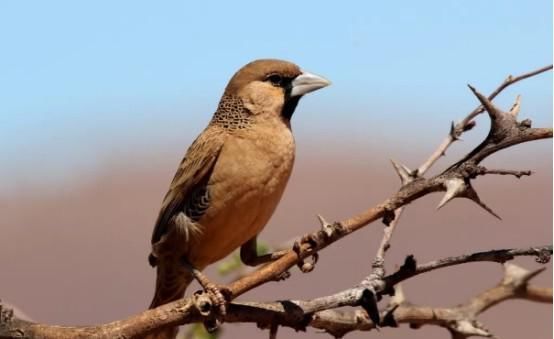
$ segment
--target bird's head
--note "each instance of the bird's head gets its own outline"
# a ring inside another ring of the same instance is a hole
[[[296,65],[290,62],[272,59],[263,59],[251,62],[236,72],[227,85],[224,95],[238,97],[251,114],[263,116],[273,116],[278,115],[288,120],[292,117],[299,100],[303,95],[327,86],[331,83],[327,80],[317,75],[302,70]]]

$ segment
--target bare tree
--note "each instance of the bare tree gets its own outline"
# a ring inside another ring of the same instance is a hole
[[[33,338],[138,338],[160,328],[199,322],[212,325],[215,321],[255,323],[261,328],[269,328],[270,338],[276,338],[279,325],[301,330],[310,327],[321,329],[336,337],[341,337],[352,331],[365,331],[384,326],[395,327],[404,322],[415,328],[425,325],[446,327],[453,338],[466,338],[472,336],[492,337],[493,335],[478,319],[479,314],[505,300],[515,298],[552,304],[552,288],[532,286],[530,280],[545,269],[530,271],[507,262],[518,256],[534,256],[539,263],[548,263],[552,254],[552,245],[538,246],[528,248],[491,250],[440,259],[419,265],[414,257],[408,256],[398,270],[389,274],[385,271],[385,261],[394,231],[398,226],[403,211],[407,204],[432,192],[445,192],[439,208],[456,198],[468,198],[497,218],[497,214],[482,201],[471,183],[476,177],[486,175],[511,175],[518,178],[532,174],[528,170],[490,169],[480,163],[490,155],[520,143],[552,137],[552,128],[533,128],[529,119],[517,120],[521,105],[519,95],[509,111],[503,111],[490,102],[507,87],[519,81],[553,69],[551,65],[534,71],[505,79],[488,98],[469,85],[469,87],[481,104],[459,122],[453,123],[446,138],[419,168],[413,170],[393,161],[393,166],[401,181],[401,187],[396,193],[381,203],[345,220],[330,223],[320,216],[320,229],[303,236],[279,259],[241,277],[226,287],[230,291],[227,315],[222,318],[213,308],[207,295],[199,293],[122,320],[96,326],[66,327],[35,323],[18,319],[10,309],[0,307],[0,337]],[[274,302],[232,302],[236,297],[263,284],[282,278],[296,264],[304,273],[313,270],[319,252],[331,244],[377,220],[382,220],[385,225],[381,242],[367,276],[358,285],[347,288],[338,293],[309,300],[289,300]],[[498,284],[480,293],[461,305],[449,308],[442,308],[414,305],[407,301],[399,284],[417,275],[450,266],[477,261],[496,262],[504,265],[504,275]],[[423,177],[427,172],[454,142],[464,133],[476,125],[475,119],[486,111],[491,122],[490,131],[484,140],[468,154],[438,175]],[[381,298],[386,295],[392,296],[386,305],[380,305]],[[352,306],[352,311],[336,310],[344,306]]]

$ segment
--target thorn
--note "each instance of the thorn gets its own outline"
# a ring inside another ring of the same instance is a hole
[[[485,210],[500,220],[502,220],[500,216],[497,214],[480,199],[477,193],[471,185],[467,183],[461,178],[452,178],[454,179],[449,179],[443,184],[446,188],[446,192],[439,204],[438,203],[437,209],[441,208],[447,203],[453,199],[457,197],[463,197],[472,200]]]
[[[457,132],[456,125],[454,121],[452,121],[451,124],[450,132],[449,133],[451,138],[455,141],[460,140],[459,133]]]
[[[483,202],[482,202],[474,188],[470,185],[467,185],[466,189],[462,196],[473,201],[489,213],[495,217],[500,220],[502,220],[502,218]]]
[[[375,325],[375,329],[380,327],[380,316],[377,304],[377,300],[376,296],[374,292],[368,288],[363,290],[362,295],[359,302],[362,307],[367,313],[369,317]]]
[[[466,189],[466,185],[463,179],[459,178],[453,178],[455,179],[450,179],[445,182],[444,185],[446,189],[446,192],[439,204],[438,203],[437,209],[441,208],[447,203],[451,200],[458,196]]]
[[[495,107],[489,99],[479,92],[472,86],[469,83],[468,86],[473,93],[478,99],[489,115],[492,120],[496,120],[502,113],[499,109]]]
[[[269,334],[269,339],[275,339],[277,338],[278,326],[276,323],[272,323],[270,327]]]
[[[533,278],[544,271],[547,267],[541,267],[533,271],[531,271],[514,264],[506,263],[502,266],[504,266],[504,277],[502,281],[502,285],[508,285],[518,288],[526,284]]]
[[[416,271],[417,267],[417,261],[414,256],[415,255],[408,255],[405,259],[403,264],[402,265],[398,270],[398,272],[414,273]]]
[[[338,222],[334,222],[333,224],[329,223],[322,215],[318,214],[317,213],[317,217],[321,227],[321,229],[324,233],[327,238],[328,238],[332,237],[335,233],[338,234],[342,233],[344,230],[343,226]]]
[[[517,117],[520,111],[521,100],[521,96],[519,95],[517,95],[516,99],[509,112],[512,116]]]
[[[546,267],[543,266],[535,270],[530,272],[528,276],[525,277],[525,281],[526,283],[530,281],[533,278],[541,273],[546,270]]]
[[[413,171],[411,170],[406,166],[402,164],[400,164],[391,159],[390,160],[393,166],[403,185],[408,183],[412,181],[413,177],[412,175]]]
[[[330,225],[326,220],[321,214],[318,214],[316,215],[320,223],[322,228],[324,228]]]

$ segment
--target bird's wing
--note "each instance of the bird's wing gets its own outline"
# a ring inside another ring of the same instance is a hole
[[[172,218],[180,212],[183,212],[189,199],[191,199],[196,189],[201,185],[206,185],[210,177],[224,142],[225,137],[220,130],[215,129],[211,126],[201,133],[190,147],[181,163],[166,195],[163,201],[160,213],[156,222],[152,236],[152,244],[157,243],[168,230],[170,226]]]

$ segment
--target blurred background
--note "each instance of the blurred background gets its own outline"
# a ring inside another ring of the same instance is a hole
[[[146,309],[152,295],[155,272],[147,264],[152,226],[169,183],[188,145],[210,120],[226,82],[239,67],[254,59],[269,57],[288,59],[333,81],[333,86],[303,98],[292,121],[297,143],[297,163],[283,200],[260,239],[275,245],[317,228],[316,212],[331,220],[343,219],[385,199],[400,187],[389,158],[417,168],[447,134],[452,120],[459,120],[478,104],[466,86],[467,82],[488,94],[509,74],[520,74],[552,63],[552,1],[442,1],[334,2],[250,2],[48,1],[1,1],[0,10],[0,296],[36,321],[69,325],[102,323],[126,317]],[[395,235],[387,262],[390,272],[410,253],[423,262],[441,257],[497,248],[552,244],[552,140],[516,146],[485,161],[490,167],[534,170],[533,176],[520,179],[488,176],[475,181],[482,198],[504,219],[500,222],[468,201],[455,201],[436,212],[440,194],[427,196],[408,207]],[[377,222],[323,251],[315,271],[304,275],[293,269],[292,278],[284,282],[267,284],[242,296],[240,300],[268,300],[322,296],[353,286],[368,273],[383,229]],[[409,280],[403,285],[410,303],[439,306],[453,306],[500,281],[502,266],[488,263],[445,269]],[[500,338],[552,338],[552,305],[509,300],[484,313],[481,319]],[[513,85],[495,101],[507,110],[517,94],[522,94],[522,118],[532,118],[534,126],[552,127],[552,72]],[[481,115],[475,129],[465,135],[432,170],[436,173],[472,149],[487,134],[489,121]],[[404,326],[379,332],[350,334],[348,338],[448,338],[446,330],[428,326],[415,331]],[[251,324],[223,325],[223,338],[255,338],[268,336]],[[318,338],[322,336],[310,328],[307,334],[281,329],[281,337]],[[533,281],[540,286],[552,286],[550,263],[547,270]],[[539,266],[530,258],[515,261],[530,270]],[[207,271],[214,280],[225,282],[232,277],[220,277],[213,268]]]

